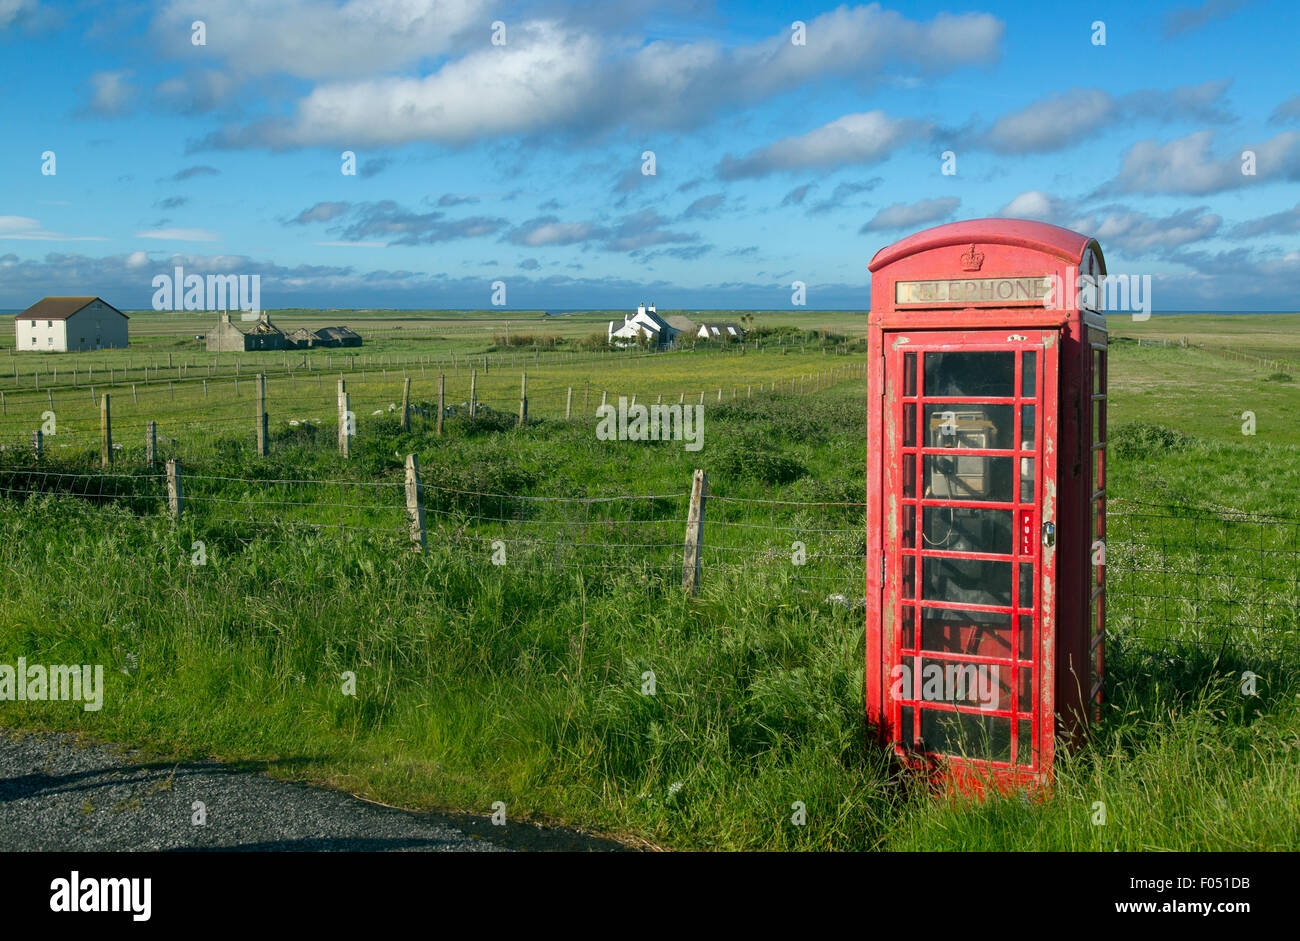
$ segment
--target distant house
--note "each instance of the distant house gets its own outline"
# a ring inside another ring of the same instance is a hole
[[[347,326],[331,326],[322,328],[316,331],[317,342],[313,345],[333,347],[358,347],[362,345],[362,337]]]
[[[673,345],[681,331],[658,315],[653,302],[647,307],[643,302],[634,314],[625,315],[625,319],[622,325],[617,325],[617,321],[609,321],[608,339],[611,346],[626,347],[645,342],[654,347],[664,347]]]
[[[37,351],[58,352],[124,348],[128,346],[128,316],[98,297],[47,297],[15,316],[15,346],[18,351]]]
[[[727,341],[734,340],[744,340],[744,330],[734,323],[706,323],[700,325],[696,335],[698,339]]]
[[[282,350],[289,347],[288,339],[282,331],[270,322],[266,313],[261,313],[257,320],[246,333],[231,322],[229,312],[222,314],[219,323],[206,334],[206,350],[217,352],[233,352],[267,350]]]
[[[287,342],[290,348],[302,349],[320,347],[358,347],[362,345],[362,337],[346,326],[332,326],[313,331],[306,328],[300,328],[287,336]]]

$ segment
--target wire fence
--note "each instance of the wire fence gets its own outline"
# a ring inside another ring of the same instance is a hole
[[[1108,639],[1168,653],[1185,646],[1249,657],[1264,654],[1290,660],[1300,653],[1300,519],[1243,513],[1223,508],[1159,505],[1113,500],[1107,516],[1106,569]],[[450,553],[504,573],[553,567],[606,575],[617,571],[655,591],[683,584],[691,491],[592,497],[555,497],[482,492],[423,483],[421,523],[432,558]],[[810,601],[865,609],[866,505],[858,502],[800,502],[709,493],[702,508],[700,568],[705,586],[767,579],[791,588]],[[252,479],[185,470],[183,477],[184,516],[194,531],[270,541],[301,541],[305,533],[361,535],[389,553],[411,551],[411,493],[404,480]],[[169,512],[167,475],[156,465],[129,465],[109,471],[0,466],[0,496],[16,501],[42,494],[67,494],[96,503],[122,505],[141,515]]]
[[[1160,650],[1189,645],[1215,650],[1233,649],[1239,652],[1268,652],[1290,658],[1300,651],[1300,519],[1205,507],[1157,505],[1126,501],[1107,511],[1106,571],[1108,631]]]
[[[121,389],[99,386],[0,397],[0,452],[8,452],[12,463],[33,449],[33,431],[43,430],[42,448],[50,455],[69,460],[79,452],[98,450],[105,434],[104,394],[109,393],[111,454],[125,460],[144,458],[146,437],[152,422],[161,448],[155,456],[205,460],[216,437],[251,443],[256,436],[258,375],[187,383],[168,381],[148,386],[129,384]],[[767,395],[797,397],[817,393],[838,383],[865,377],[865,363],[856,360],[811,371],[808,364],[791,365],[773,373],[727,375],[706,386],[695,376],[664,379],[647,389],[644,377],[626,378],[610,373],[599,384],[571,378],[506,372],[442,377],[444,418],[475,416],[511,424],[525,411],[528,419],[594,419],[598,407],[605,404],[715,405]],[[313,430],[336,429],[340,420],[337,375],[267,377],[263,405],[272,436],[299,443]],[[344,380],[358,434],[374,419],[399,418],[406,378],[410,378],[410,416],[426,431],[436,424],[439,376],[419,368],[406,377],[400,370],[373,372]]]

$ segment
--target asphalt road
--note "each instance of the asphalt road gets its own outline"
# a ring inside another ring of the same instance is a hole
[[[618,850],[622,845],[576,832],[518,823],[494,826],[487,817],[419,813],[377,805],[340,792],[279,781],[253,767],[236,769],[217,762],[158,762],[119,749],[83,743],[68,735],[16,733],[0,729],[0,851],[389,851]],[[202,826],[194,822],[196,800],[203,804],[207,818]]]

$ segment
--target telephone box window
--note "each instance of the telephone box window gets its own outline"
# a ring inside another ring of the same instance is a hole
[[[982,352],[926,353],[924,357],[924,394],[927,398],[975,396],[984,397],[1015,397],[1015,362],[1013,353]]]
[[[992,457],[926,454],[924,458],[925,482],[925,496],[963,501],[1013,503],[1012,475],[1013,459],[1009,457]]]
[[[925,426],[927,430],[927,447],[936,448],[998,449],[1008,450],[1013,447],[1014,405],[982,405],[976,408],[959,403],[931,403],[927,401],[925,408]]]

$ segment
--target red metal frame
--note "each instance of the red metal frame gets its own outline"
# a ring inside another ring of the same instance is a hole
[[[1052,278],[1071,286],[1077,273],[1104,274],[1104,262],[1096,241],[1057,227],[1017,220],[977,220],[929,229],[884,249],[874,258],[869,343],[868,551],[865,695],[869,720],[905,764],[928,769],[956,788],[980,793],[985,787],[1033,787],[1049,781],[1057,746],[1083,734],[1104,688],[1104,567],[1091,567],[1092,542],[1104,537],[1105,321],[1099,313],[1079,310],[1068,296],[1053,309],[1022,295],[1007,303],[980,295],[1029,293],[1025,279]],[[1008,396],[926,396],[926,353],[1012,353],[1015,383]],[[963,447],[955,432],[945,448],[928,441],[927,404],[968,405],[967,421],[1010,413],[1012,447]],[[969,664],[998,671],[999,697],[995,708],[922,696],[921,662],[944,665]],[[932,749],[921,740],[925,716],[964,715],[1007,731],[1006,752],[982,757]],[[956,454],[988,474],[998,459],[1010,462],[1010,501],[958,498],[963,464],[948,463],[940,493],[924,490],[926,455],[937,465]],[[966,574],[954,563],[948,584],[969,584],[971,571],[1008,576],[1005,605],[927,597],[927,559],[935,569],[935,586],[945,559],[968,560]],[[1002,520],[1008,523],[1011,544],[997,544],[992,551],[950,550],[925,543],[926,507],[937,517],[947,510],[949,539],[961,513],[965,536],[979,531],[1000,534]],[[923,614],[946,610],[945,641],[923,643]],[[897,282],[962,281],[951,292],[978,299],[973,302],[935,300],[946,292]],[[961,611],[1009,617],[1010,631],[1004,631],[961,619]],[[1020,493],[1021,458],[1033,459],[1033,497],[1028,503]],[[1030,661],[1021,656],[1021,621],[1027,613],[1036,639]],[[896,667],[912,665],[910,694],[892,695]],[[1020,566],[1033,566],[1033,591],[1027,607],[1019,596]],[[1034,406],[1033,448],[1022,447],[1023,406]],[[1022,388],[1025,352],[1036,352],[1036,388]],[[1056,544],[1045,545],[1044,524],[1056,526]],[[1028,757],[1020,723],[1028,721]],[[1022,672],[1030,675],[1028,690],[1021,690]]]

